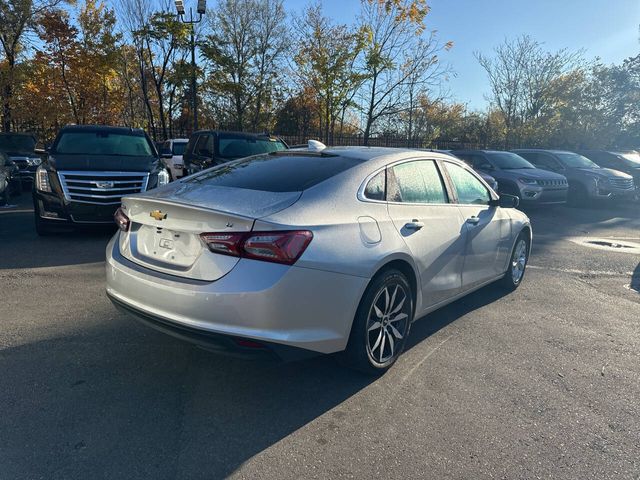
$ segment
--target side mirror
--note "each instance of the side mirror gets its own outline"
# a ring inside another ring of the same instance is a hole
[[[501,194],[497,200],[492,200],[490,203],[491,206],[498,206],[502,208],[518,208],[520,201],[519,197],[513,195],[505,194]]]

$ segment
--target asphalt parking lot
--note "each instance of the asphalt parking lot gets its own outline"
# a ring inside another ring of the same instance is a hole
[[[626,242],[640,242],[640,207],[635,205],[590,209],[556,208],[530,212],[534,233],[534,248],[524,285],[511,295],[489,286],[417,322],[412,330],[410,348],[388,374],[376,380],[342,368],[330,356],[289,364],[264,364],[219,357],[139,325],[114,309],[104,294],[104,248],[112,232],[75,232],[40,239],[35,234],[29,197],[25,193],[13,209],[0,209],[0,280],[2,287],[0,318],[0,479],[139,478],[176,479],[236,477],[241,478],[504,478],[640,479],[640,294],[628,285],[640,282],[640,255],[619,246]],[[584,237],[611,240],[619,247],[591,249],[578,241]]]

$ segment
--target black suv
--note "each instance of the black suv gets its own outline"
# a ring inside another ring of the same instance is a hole
[[[12,162],[16,164],[19,170],[18,175],[24,184],[30,188],[32,182],[37,168],[41,162],[41,156],[35,152],[37,140],[35,136],[29,133],[0,133],[0,151],[6,154]]]
[[[257,134],[208,130],[194,132],[190,138],[183,156],[184,169],[189,174],[223,163],[249,156],[289,149],[287,145],[280,139],[266,134]]]
[[[36,171],[33,194],[36,230],[41,235],[49,233],[53,227],[61,225],[92,224],[113,224],[113,215],[120,204],[122,196],[141,192],[168,183],[169,175],[160,162],[159,155],[153,143],[143,130],[123,127],[93,126],[74,126],[65,126],[58,134],[45,160]]]

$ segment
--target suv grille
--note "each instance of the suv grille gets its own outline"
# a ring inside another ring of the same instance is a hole
[[[621,178],[610,178],[609,181],[610,185],[616,188],[627,190],[630,190],[634,188],[634,186],[633,179]]]
[[[537,180],[538,185],[543,186],[564,186],[568,185],[568,184],[567,180],[563,179],[559,179],[555,180],[556,179],[552,180]]]
[[[120,204],[122,196],[138,193],[146,190],[150,173],[142,172],[107,172],[59,171],[58,174],[65,198],[69,201],[103,205]]]

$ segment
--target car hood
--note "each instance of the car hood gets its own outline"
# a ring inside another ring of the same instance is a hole
[[[49,163],[54,169],[59,170],[96,171],[103,171],[146,172],[152,171],[158,165],[158,159],[153,157],[120,156],[110,155],[64,155],[56,154],[49,157]]]
[[[32,151],[4,151],[5,154],[11,158],[23,158],[27,157],[30,158],[39,157],[39,155]]]
[[[512,178],[522,178],[520,177],[544,180],[565,180],[564,176],[560,174],[541,169],[522,168],[524,169],[519,169],[499,170],[500,174],[503,174],[511,177]]]
[[[191,180],[186,182],[182,181],[173,182],[166,186],[148,191],[140,195],[144,197],[173,202],[183,205],[190,205],[213,210],[251,218],[259,218],[276,213],[294,204],[300,197],[303,192],[271,192],[210,185],[205,182],[201,183]]]
[[[615,170],[606,168],[577,168],[575,169],[571,169],[571,171],[577,174],[580,174],[592,176],[596,176],[600,178],[632,178],[632,176],[620,171]]]

